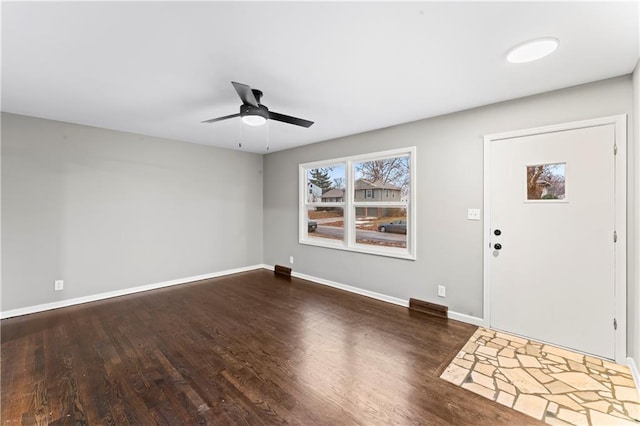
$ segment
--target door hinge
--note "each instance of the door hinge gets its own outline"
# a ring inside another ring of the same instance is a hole
[[[614,243],[617,242],[617,233],[618,232],[614,231],[613,236]]]
[[[617,321],[614,317],[613,326],[614,324],[614,330],[617,330]]]
[[[617,144],[614,144],[614,155],[617,155]]]

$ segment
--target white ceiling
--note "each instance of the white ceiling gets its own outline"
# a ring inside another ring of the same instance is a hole
[[[275,151],[611,77],[631,73],[639,56],[639,19],[638,2],[469,2],[348,2],[100,2],[2,3],[2,110],[15,113],[235,149],[241,136],[244,151],[265,152],[267,127],[247,128],[237,118],[212,124],[201,124],[201,120],[237,113],[241,102],[230,83],[231,79],[264,91],[262,102],[274,111],[316,121],[309,129],[271,121],[268,127],[270,151]],[[503,58],[510,47],[541,35],[559,38],[560,47],[552,56],[530,64],[509,64]]]

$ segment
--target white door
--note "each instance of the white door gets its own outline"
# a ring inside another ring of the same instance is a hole
[[[609,359],[616,359],[614,320],[616,316],[616,252],[619,243],[614,242],[616,227],[616,157],[614,150],[616,131],[615,123],[535,133],[524,136],[488,140],[489,185],[487,197],[490,216],[488,220],[489,243],[486,248],[485,259],[490,327]]]

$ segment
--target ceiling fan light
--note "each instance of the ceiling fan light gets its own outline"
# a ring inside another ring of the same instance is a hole
[[[266,118],[260,115],[246,115],[242,117],[242,121],[246,124],[252,126],[258,126],[262,125],[266,123]]]
[[[528,41],[512,48],[507,55],[507,61],[511,63],[525,63],[537,60],[547,56],[554,52],[558,46],[558,39],[550,37],[546,37],[544,38],[540,38]]]

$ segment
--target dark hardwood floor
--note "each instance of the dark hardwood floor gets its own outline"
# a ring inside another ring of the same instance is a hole
[[[475,326],[412,312],[408,309],[296,279],[283,279],[265,269],[5,320],[1,324],[1,424],[142,424],[258,424],[287,423],[311,425],[375,424],[496,425],[538,424],[535,420],[442,380],[438,376],[475,330]]]

